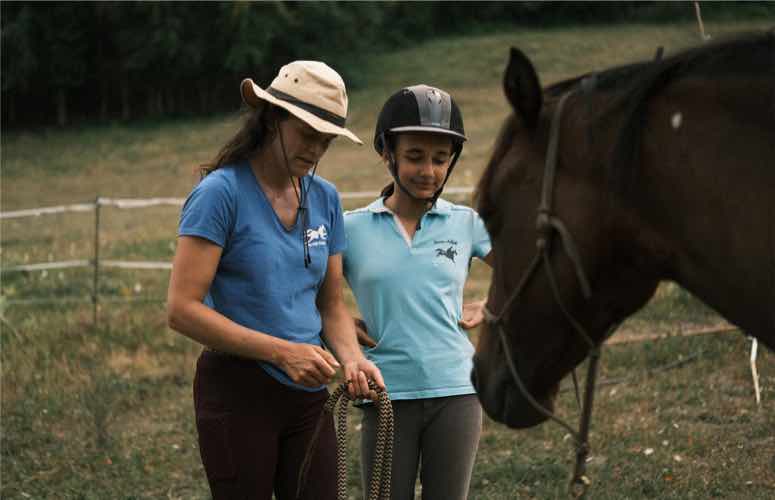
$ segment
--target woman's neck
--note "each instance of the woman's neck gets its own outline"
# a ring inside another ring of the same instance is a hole
[[[392,194],[385,199],[384,204],[388,208],[401,219],[413,221],[417,222],[430,207],[428,202],[412,198],[405,193],[400,188],[396,186]]]
[[[292,187],[288,171],[286,166],[278,162],[273,153],[268,148],[264,148],[250,158],[249,162],[255,176],[262,185],[269,188],[274,191],[281,192]],[[298,179],[293,179],[294,184],[298,184]]]

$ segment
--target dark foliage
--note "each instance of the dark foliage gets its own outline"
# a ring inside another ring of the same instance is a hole
[[[266,86],[280,65],[294,59],[322,59],[341,72],[352,89],[365,79],[358,71],[364,60],[374,53],[441,36],[476,32],[514,25],[542,26],[627,21],[691,20],[694,14],[690,2],[263,2],[163,2],[157,3],[135,2],[2,2],[2,124],[4,129],[44,125],[66,125],[74,122],[143,119],[163,116],[198,115],[234,109],[238,106],[237,83],[248,75]],[[705,17],[775,15],[775,3],[703,3]]]

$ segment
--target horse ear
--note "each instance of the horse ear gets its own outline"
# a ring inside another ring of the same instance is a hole
[[[516,114],[520,116],[528,128],[532,129],[536,126],[542,103],[542,92],[536,72],[532,64],[525,54],[513,46],[510,51],[510,59],[504,77],[503,85],[505,94]]]

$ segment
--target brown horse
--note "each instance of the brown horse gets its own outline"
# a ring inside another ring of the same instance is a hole
[[[477,188],[477,205],[491,235],[496,259],[488,300],[489,322],[481,328],[472,377],[485,411],[494,419],[516,428],[535,426],[547,419],[516,386],[519,382],[536,401],[551,412],[559,381],[612,333],[612,328],[649,301],[661,279],[675,281],[770,348],[775,350],[775,31],[741,35],[694,48],[665,59],[632,64],[564,81],[542,90],[531,62],[514,48],[504,78],[504,91],[514,111],[502,128],[491,160]]]

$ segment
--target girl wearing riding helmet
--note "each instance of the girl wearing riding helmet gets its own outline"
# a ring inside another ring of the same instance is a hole
[[[365,353],[381,370],[393,405],[395,429],[391,491],[393,499],[412,499],[419,465],[423,499],[466,500],[481,429],[482,411],[470,380],[473,346],[461,328],[470,328],[482,322],[481,303],[462,306],[462,294],[471,259],[477,257],[489,263],[490,241],[482,221],[472,208],[453,204],[439,197],[466,141],[461,113],[455,101],[446,92],[423,84],[402,89],[385,102],[376,125],[374,145],[394,179],[379,198],[364,208],[344,213],[348,247],[344,255],[344,273],[357,301],[367,332],[358,332],[368,346]],[[363,405],[362,478],[364,485],[370,482],[377,415],[373,405]]]
[[[344,227],[339,197],[333,185],[314,175],[317,164],[335,136],[343,135],[360,144],[360,140],[344,127],[348,104],[343,80],[333,69],[318,61],[297,61],[284,66],[269,88],[261,89],[248,78],[241,85],[242,98],[252,108],[241,128],[204,170],[205,176],[188,197],[182,210],[177,247],[168,291],[168,320],[171,327],[205,346],[198,360],[194,384],[194,400],[200,451],[213,499],[272,499],[326,499],[336,499],[335,442],[333,420],[324,423],[301,496],[297,497],[298,474],[327,396],[326,386],[340,367],[353,396],[368,396],[367,378],[383,384],[378,368],[360,352],[352,319],[342,299],[342,252],[345,246]]]

